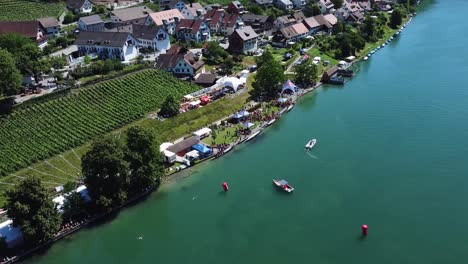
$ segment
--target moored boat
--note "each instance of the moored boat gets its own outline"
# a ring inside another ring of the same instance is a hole
[[[261,131],[258,131],[254,133],[247,138],[246,141],[249,141],[254,138],[259,134],[260,134]]]
[[[269,126],[273,124],[273,123],[277,121],[276,120],[274,117],[273,119],[267,122],[267,126]]]
[[[309,150],[313,148],[317,141],[316,139],[312,139],[310,140],[309,140],[307,144],[305,146],[306,149]]]
[[[368,59],[368,57],[366,56],[362,59],[365,61],[369,60]]]
[[[286,192],[290,193],[295,190],[294,189],[287,181],[283,180],[277,180],[273,179],[273,183],[276,184],[274,185]]]
[[[288,107],[286,111],[289,112],[294,106],[294,104],[292,104],[289,106]]]

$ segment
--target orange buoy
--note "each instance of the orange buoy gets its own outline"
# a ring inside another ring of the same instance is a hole
[[[228,191],[229,189],[229,188],[226,182],[224,182],[223,181],[222,186],[224,190],[224,191]]]

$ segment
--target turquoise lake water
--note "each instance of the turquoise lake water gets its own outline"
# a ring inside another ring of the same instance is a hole
[[[105,224],[82,231],[53,245],[47,252],[29,259],[29,263],[225,263],[310,263],[331,264],[354,263],[364,264],[387,263],[464,263],[468,258],[468,164],[466,155],[468,151],[468,24],[465,19],[468,1],[458,0],[423,1],[417,16],[401,36],[360,66],[359,74],[343,87],[324,87],[302,99],[294,109],[256,139],[236,149],[226,157],[194,169],[193,176],[165,186],[142,203],[122,211],[116,218]],[[297,189],[291,196],[273,189],[271,178],[285,178]],[[309,154],[303,151],[304,144],[312,137],[319,139],[316,146]],[[360,238],[360,224],[369,225],[369,235],[364,239]],[[226,180],[231,188],[223,194],[221,185]]]

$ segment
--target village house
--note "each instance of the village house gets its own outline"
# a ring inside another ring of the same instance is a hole
[[[140,4],[144,2],[144,0],[91,0],[94,5],[99,6],[103,6],[111,10],[126,8]]]
[[[99,15],[92,15],[90,16],[80,17],[80,18],[77,23],[80,31],[85,31],[100,32],[105,30],[104,23],[104,22]]]
[[[112,23],[116,26],[120,26],[132,24],[144,24],[149,14],[153,12],[152,10],[145,6],[137,6],[139,7],[134,7],[116,10],[112,11],[111,14],[111,19]]]
[[[258,36],[255,32],[251,26],[247,26],[238,29],[237,28],[229,38],[229,45],[228,50],[234,53],[243,53],[252,52],[257,50],[257,46]]]
[[[321,15],[319,15],[307,18],[303,22],[309,31],[310,34],[314,34],[320,32],[327,34],[331,34],[334,24],[335,26],[337,22],[337,18],[334,15],[330,14],[325,15],[327,16]]]
[[[322,15],[323,14],[328,14],[333,12],[334,10],[334,4],[330,1],[332,0],[319,0],[318,3],[319,6],[321,10]]]
[[[216,83],[217,77],[217,75],[212,73],[200,73],[202,74],[197,74],[194,78],[194,83],[203,87],[208,87],[212,86]]]
[[[181,13],[178,9],[172,9],[168,10],[152,13],[148,16],[145,22],[146,25],[150,25],[163,26],[166,31],[170,34],[174,34],[175,32],[176,25],[182,18],[183,20],[183,16]]]
[[[211,34],[216,34],[220,32],[221,23],[225,15],[225,11],[222,9],[210,9],[212,10],[208,10],[203,19],[210,29]]]
[[[31,39],[36,42],[39,47],[42,48],[46,46],[47,44],[48,37],[45,31],[41,27],[39,21],[0,21],[0,34],[15,33],[25,36]]]
[[[156,67],[172,73],[178,77],[192,77],[199,73],[205,73],[203,60],[197,60],[195,55],[191,52],[186,49],[176,45],[174,45],[165,54],[161,54],[157,59],[155,66]]]
[[[185,6],[185,2],[181,0],[172,0],[168,1],[160,1],[159,5],[160,5],[161,10],[178,9],[180,12]]]
[[[309,31],[306,26],[302,23],[299,23],[292,25],[282,28],[276,32],[273,36],[272,43],[273,46],[284,47],[288,45],[292,45],[296,43],[295,42],[299,41],[305,37],[309,35]]]
[[[296,20],[298,22],[302,22],[306,17],[302,11],[297,11],[292,14],[292,15]]]
[[[279,17],[274,21],[274,28],[277,29],[281,29],[281,28],[295,24],[298,22],[295,17],[294,17],[291,15],[287,15]]]
[[[273,0],[255,0],[255,3],[260,6],[260,7],[265,8],[273,6]]]
[[[238,14],[243,14],[244,12],[244,6],[238,1],[234,1],[230,3],[227,8],[227,12],[233,14],[231,13]]]
[[[301,9],[308,3],[304,0],[292,0],[294,7],[298,9]]]
[[[273,28],[273,24],[274,20],[269,16],[250,14],[246,14],[242,15],[242,20],[246,26],[251,26],[257,34],[270,30]]]
[[[183,19],[176,25],[176,35],[179,40],[188,42],[190,41],[194,41],[198,43],[209,41],[211,37],[210,30],[206,23],[202,20],[196,19],[198,20],[190,19]]]
[[[185,5],[181,11],[182,15],[187,19],[194,19],[203,17],[206,13],[206,11],[200,3],[196,2],[194,3],[193,3]]]
[[[138,52],[136,44],[138,42],[127,32],[81,32],[78,36],[74,43],[78,48],[78,52],[80,56],[94,54],[101,59],[119,59],[126,62],[136,58],[138,56]]]
[[[275,6],[281,9],[288,10],[292,10],[293,8],[293,3],[289,0],[275,0],[274,5],[275,3]]]
[[[92,11],[93,5],[90,0],[68,0],[66,1],[67,5],[67,8],[72,11],[76,14],[85,13],[91,13]]]
[[[209,5],[205,5],[204,9],[207,11],[211,10],[215,9],[213,10],[223,9],[223,6],[219,4],[207,4]]]
[[[136,40],[136,44],[138,48],[142,48],[151,49],[159,52],[163,55],[170,47],[170,37],[168,33],[164,29],[162,26],[158,26],[152,25],[151,26],[135,24],[132,24],[116,28],[108,31],[117,32],[126,32],[131,33],[132,37]]]
[[[60,28],[59,23],[57,19],[53,17],[45,17],[47,18],[42,18],[38,19],[38,21],[41,27],[46,34],[51,37],[54,36],[58,35],[60,31]]]
[[[233,33],[235,29],[242,27],[244,25],[239,14],[226,14],[221,22],[221,33],[225,36],[229,36]]]
[[[339,20],[352,24],[359,23],[363,21],[364,19],[364,14],[363,16],[364,9],[359,6],[356,2],[352,2],[344,1],[343,6],[335,11],[335,15],[337,16]]]

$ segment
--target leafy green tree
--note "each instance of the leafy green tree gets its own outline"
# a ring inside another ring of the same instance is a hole
[[[306,86],[314,85],[317,79],[318,72],[317,65],[313,63],[311,59],[306,59],[300,64],[295,66],[295,74],[296,72],[295,79],[296,83]]]
[[[122,205],[127,199],[128,178],[129,164],[124,160],[125,150],[124,144],[113,137],[109,136],[98,140],[93,143],[91,148],[84,156],[82,160],[82,174],[84,177],[84,181],[88,189],[91,198],[96,210],[109,212],[115,207]]]
[[[0,48],[6,49],[8,51],[16,58],[19,54],[22,47],[28,44],[36,44],[31,39],[25,36],[17,34],[18,33],[10,33],[6,34],[0,34]]]
[[[90,63],[91,61],[91,59],[88,55],[87,53],[84,58],[84,61],[86,65]]]
[[[255,57],[255,60],[258,68],[262,66],[263,64],[267,62],[271,62],[275,60],[273,56],[273,55],[270,50],[265,50],[267,51],[263,52],[261,56]]]
[[[25,242],[29,245],[37,245],[49,241],[60,228],[61,222],[61,217],[56,208],[47,190],[43,187],[39,178],[35,176],[30,176],[22,181],[12,189],[6,192],[7,203],[6,204],[7,214],[13,221],[14,226],[20,227],[24,237]]]
[[[343,0],[332,0],[330,1],[334,4],[334,8],[337,9],[342,7],[343,5]]]
[[[367,16],[361,25],[360,29],[361,31],[361,36],[365,39],[370,42],[376,42],[380,37],[380,33],[382,33],[378,30],[380,29],[379,22],[377,19],[372,18],[369,16]]]
[[[271,54],[269,55],[268,54],[260,56],[263,57],[261,65],[258,69],[256,74],[255,79],[252,85],[253,89],[251,92],[251,96],[255,99],[261,101],[266,101],[274,99],[278,97],[281,88],[281,84],[285,81],[284,70],[280,63],[275,60],[270,58]],[[270,52],[268,51],[263,54]]]
[[[260,6],[256,5],[248,5],[246,8],[250,13],[258,15],[264,15],[265,12],[264,11]]]
[[[29,74],[33,76],[36,82],[39,82],[39,78],[41,74],[46,72],[50,72],[50,64],[48,60],[44,58],[41,58],[41,52],[37,45],[33,44],[25,44],[20,50],[17,59],[18,63],[18,67],[23,74]]]
[[[73,19],[74,17],[72,12],[68,12],[64,17],[63,24],[69,24],[73,22]]]
[[[212,63],[216,64],[220,64],[223,60],[227,58],[229,54],[216,42],[212,41],[211,41],[207,43],[207,45],[205,53],[206,60]]]
[[[162,176],[164,171],[163,164],[163,159],[159,149],[159,143],[156,139],[155,135],[149,130],[138,126],[134,126],[129,128],[126,133],[126,140],[127,146],[126,159],[129,163],[130,175],[129,188],[129,192],[131,195],[140,193],[146,189],[155,187],[157,179]]]
[[[176,115],[179,114],[180,108],[180,102],[175,99],[173,95],[172,96],[171,94],[167,96],[165,100],[162,104],[159,114],[164,117],[171,117]]]
[[[271,19],[275,19],[286,14],[287,12],[282,10],[275,7],[269,7],[265,10],[265,14],[271,17],[273,18]]]
[[[223,74],[228,74],[226,75],[232,74],[233,70],[233,69],[235,65],[233,58],[230,54],[223,62],[220,66],[221,70],[222,70]]]
[[[65,56],[53,56],[55,57],[50,57],[49,60],[50,66],[54,68],[55,69],[62,69],[66,64],[66,60]]]
[[[55,41],[56,46],[61,46],[59,47],[66,48],[68,46],[68,42],[67,38],[63,36],[60,36],[56,38]]]
[[[22,77],[19,71],[15,66],[15,62],[11,53],[4,49],[0,49],[0,95],[12,95],[17,94],[21,86]]]
[[[391,15],[390,20],[390,27],[395,28],[397,28],[400,24],[401,26],[402,20],[402,12],[398,9],[394,9]]]
[[[309,1],[303,10],[304,15],[307,17],[309,17],[319,15],[321,14],[321,12],[320,8],[317,3],[313,2],[314,1]]]
[[[63,213],[62,217],[64,221],[65,222],[82,220],[87,214],[88,205],[85,200],[81,195],[80,193],[73,191],[72,193],[67,196],[63,206]]]

